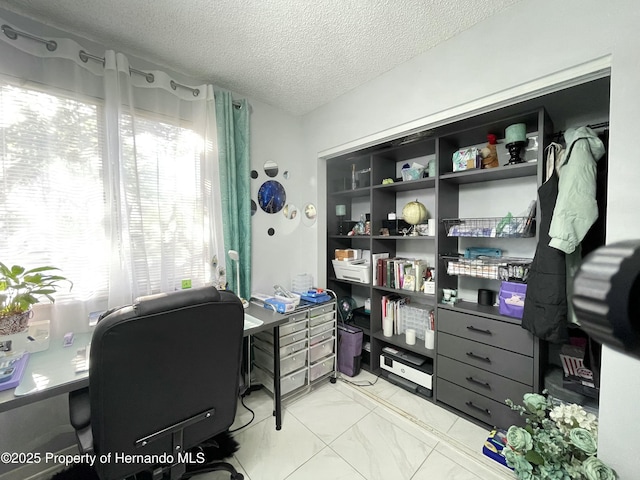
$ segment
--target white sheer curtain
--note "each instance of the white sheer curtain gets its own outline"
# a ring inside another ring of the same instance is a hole
[[[72,292],[58,294],[55,307],[45,313],[49,318],[64,317],[66,329],[82,330],[89,312],[126,304],[138,296],[182,288],[184,282],[197,286],[218,281],[218,270],[211,268],[213,258],[218,259],[218,269],[225,270],[218,171],[214,92],[210,84],[186,87],[175,84],[166,72],[135,68],[125,55],[111,51],[90,52],[71,39],[46,37],[58,45],[52,52],[45,44],[19,35],[14,40],[0,34],[0,244],[0,261],[6,264],[18,264],[28,267],[53,264],[75,283]],[[20,31],[26,31],[1,19],[1,23]],[[43,32],[29,31],[33,35],[44,38]]]

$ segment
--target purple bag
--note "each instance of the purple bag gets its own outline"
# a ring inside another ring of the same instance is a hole
[[[528,284],[504,281],[501,284],[499,295],[499,313],[506,316],[522,319],[523,315],[524,305],[527,287]]]
[[[360,372],[361,355],[362,351],[363,331],[355,327],[348,325],[338,325],[338,371],[352,377],[356,375]]]

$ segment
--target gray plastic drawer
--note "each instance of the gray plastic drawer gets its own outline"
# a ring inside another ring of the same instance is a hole
[[[334,311],[335,309],[335,304],[333,301],[332,303],[312,308],[309,311],[309,317],[316,317],[323,314]]]
[[[528,385],[533,385],[533,358],[480,343],[470,340],[438,332],[438,354],[445,356],[490,372],[496,373]]]
[[[282,338],[293,333],[307,329],[307,321],[305,317],[296,321],[290,321],[279,326],[279,330],[280,338]],[[255,335],[273,344],[273,330],[266,330],[259,333]]]
[[[280,359],[280,371],[282,376],[286,375],[307,366],[307,354],[306,349],[305,351],[301,351]]]
[[[310,383],[314,381],[329,373],[334,371],[335,359],[335,355],[333,357],[321,360],[316,363],[311,365],[309,369],[309,377]]]
[[[474,392],[458,386],[443,379],[438,378],[437,383],[437,401],[445,403],[455,408],[460,411],[480,420],[488,425],[506,429],[511,425],[524,425],[524,419],[518,413],[511,410],[506,404],[495,401]]]
[[[306,319],[307,317],[307,311],[303,311],[290,315],[289,318],[288,322],[295,322]]]
[[[300,341],[279,348],[281,358],[288,355],[301,350],[307,347],[307,340],[306,338]],[[273,352],[273,344],[268,342],[263,339],[254,336],[253,341],[255,346],[266,352]]]
[[[534,337],[519,325],[509,323],[465,313],[457,312],[444,309],[438,309],[438,331],[447,333],[472,340],[505,349],[525,355],[533,356],[534,344]]]
[[[307,373],[306,369],[304,369],[281,377],[281,395],[283,396],[305,385],[307,377]],[[270,391],[274,394],[273,377],[274,376],[258,367],[254,367],[254,375],[257,382],[262,384]]]
[[[307,329],[287,335],[280,337],[280,347],[283,347],[293,343],[295,343],[307,338]]]
[[[503,402],[507,399],[512,399],[515,403],[519,403],[525,393],[531,393],[532,387],[486,371],[470,365],[439,355],[437,359],[437,365],[438,379],[444,379],[492,399],[499,402]]]
[[[281,337],[297,332],[307,329],[307,320],[303,318],[303,320],[295,322],[285,323],[287,324],[280,325],[279,329],[280,333],[280,337]]]
[[[307,347],[307,340],[306,338],[301,341],[289,344],[280,348],[280,354],[281,358],[283,357],[299,351]]]
[[[307,353],[305,349],[304,351],[299,351],[280,359],[280,370],[281,376],[288,374],[306,366],[307,362]],[[258,348],[254,348],[254,357],[257,365],[272,374],[274,371],[274,367],[273,356],[267,352],[265,352]]]
[[[313,317],[309,317],[309,326],[312,327],[334,320],[335,316],[334,312],[333,311]]]
[[[331,338],[315,345],[309,347],[309,362],[313,363],[322,358],[334,353],[334,340],[336,338],[332,336]]]
[[[252,351],[253,357],[255,364],[273,373],[273,368],[274,360],[272,351],[272,348],[266,351],[261,349],[256,346]]]
[[[327,331],[326,331],[317,335],[313,336],[309,339],[309,345],[312,346],[317,344],[334,337],[334,330],[332,329]]]
[[[314,327],[310,328],[309,335],[311,337],[313,337],[321,333],[329,331],[331,332],[335,331],[336,326],[335,321],[330,321],[332,322],[328,322],[320,324]]]

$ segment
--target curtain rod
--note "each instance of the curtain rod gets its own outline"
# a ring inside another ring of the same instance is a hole
[[[57,48],[57,42],[52,40],[48,40],[32,35],[28,33],[16,30],[10,26],[5,24],[1,28],[2,32],[11,40],[16,40],[20,36],[42,43],[46,46],[47,50],[54,52]],[[100,63],[104,66],[106,58],[91,54],[83,50],[79,50],[79,59],[84,63],[91,59]],[[196,98],[201,91],[197,88],[193,88],[176,82],[171,79],[170,85],[173,90],[177,90],[178,87],[191,91]],[[148,83],[154,83],[154,74],[135,69],[131,67],[129,67],[130,73],[134,73],[144,77]],[[241,108],[242,104],[237,101],[233,101],[232,103],[235,108]]]

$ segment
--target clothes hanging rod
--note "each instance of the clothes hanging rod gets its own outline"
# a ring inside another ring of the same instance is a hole
[[[609,121],[604,121],[606,122],[594,123],[596,124],[591,124],[585,125],[593,130],[595,130],[609,127]],[[561,137],[565,132],[566,131],[558,131],[551,134],[552,139],[553,138]]]
[[[32,35],[28,33],[16,30],[12,27],[6,24],[0,27],[2,31],[9,39],[14,40],[21,36],[44,44],[48,50],[52,52],[57,49],[57,42],[52,40],[48,40]],[[105,65],[105,58],[91,54],[83,50],[79,50],[79,59],[85,64],[90,59]],[[171,79],[170,85],[173,90],[177,90],[178,87],[191,91],[195,97],[199,96],[200,90],[197,88],[193,88],[176,82]],[[153,74],[129,67],[130,73],[134,73],[144,77],[148,83],[153,83],[155,79]],[[241,108],[242,104],[236,101],[231,102],[235,108]]]

